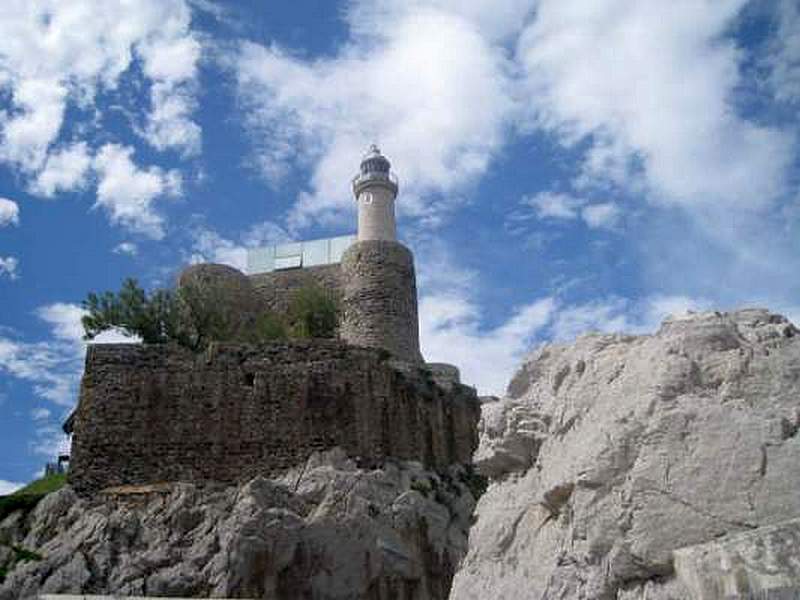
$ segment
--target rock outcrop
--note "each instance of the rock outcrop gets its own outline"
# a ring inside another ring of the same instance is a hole
[[[484,404],[476,464],[493,481],[477,506],[477,521],[470,533],[470,550],[453,584],[452,599],[568,599],[683,600],[693,598],[797,598],[800,557],[797,521],[800,505],[800,332],[786,319],[763,310],[745,310],[729,313],[704,313],[666,320],[656,334],[647,336],[588,335],[569,345],[548,345],[535,352],[514,377],[505,399]]]
[[[277,599],[447,599],[453,574],[467,547],[467,532],[475,502],[469,490],[470,479],[464,468],[454,467],[441,476],[423,470],[418,463],[394,463],[375,470],[361,470],[339,450],[313,455],[306,464],[277,479],[257,478],[240,487],[198,487],[187,484],[154,485],[111,489],[92,501],[79,498],[69,486],[46,497],[27,518],[13,513],[0,526],[0,535],[13,544],[41,555],[41,560],[18,564],[0,588],[0,600],[34,599],[38,593],[83,593],[187,597],[231,597]]]

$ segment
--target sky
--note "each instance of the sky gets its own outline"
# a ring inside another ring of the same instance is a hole
[[[416,254],[423,353],[428,361],[455,363],[480,394],[500,394],[523,356],[547,341],[567,341],[586,331],[652,333],[668,313],[762,305],[800,323],[800,5],[794,0],[676,0],[668,3],[618,0],[296,0],[290,3],[235,0],[3,0],[0,14],[0,495],[35,477],[63,442],[59,426],[75,405],[85,349],[80,322],[82,301],[90,291],[116,290],[130,276],[149,289],[169,287],[184,266],[201,260],[244,267],[248,247],[354,233],[356,208],[348,185],[369,143],[379,144],[400,180],[398,211],[400,237]]]

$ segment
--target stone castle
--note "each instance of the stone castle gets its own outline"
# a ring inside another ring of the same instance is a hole
[[[424,363],[420,350],[413,254],[397,240],[394,202],[399,188],[388,161],[374,145],[361,163],[352,187],[358,206],[358,232],[356,240],[348,240],[339,262],[303,260],[303,254],[273,252],[273,269],[248,275],[224,265],[193,265],[180,276],[179,286],[191,280],[215,284],[225,291],[222,309],[241,315],[242,328],[252,324],[248,317],[266,309],[285,312],[292,292],[313,282],[338,296],[340,308],[339,340],[287,341],[255,345],[214,343],[202,356],[174,346],[98,345],[89,347],[75,419],[69,480],[78,493],[90,494],[109,487],[169,481],[239,482],[260,474],[269,476],[303,462],[314,452],[339,447],[365,467],[390,459],[417,460],[430,469],[469,461],[477,443],[478,399],[474,389],[460,384],[458,370],[452,365]]]
[[[279,312],[285,311],[291,293],[304,285],[315,284],[331,291],[339,298],[342,306],[340,338],[354,345],[386,349],[397,359],[411,363],[422,363],[419,344],[416,283],[413,256],[409,249],[398,241],[395,214],[395,201],[398,191],[398,183],[389,163],[376,146],[372,146],[361,163],[359,173],[353,180],[352,188],[358,207],[358,231],[355,239],[350,236],[312,242],[287,244],[270,249],[257,249],[250,254],[250,280],[256,295],[269,309]],[[336,247],[325,248],[328,243]]]

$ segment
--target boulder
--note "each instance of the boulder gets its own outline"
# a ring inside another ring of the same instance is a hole
[[[112,488],[91,501],[77,497],[69,486],[48,496],[26,519],[10,516],[2,525],[11,542],[41,555],[41,560],[17,564],[0,589],[0,600],[35,599],[39,593],[100,594],[183,597],[238,597],[283,600],[310,598],[325,600],[360,598],[434,600],[447,598],[455,568],[466,552],[468,527],[475,502],[467,485],[467,472],[458,466],[439,474],[426,471],[416,462],[390,463],[373,470],[361,469],[341,451],[337,449],[314,455],[304,464],[276,479],[256,478],[242,486],[199,486],[183,483]]]
[[[715,589],[707,580],[698,584],[697,570],[682,549],[725,540],[800,517],[800,331],[785,318],[757,308],[725,313],[711,312],[668,319],[653,336],[588,335],[570,344],[548,344],[534,353],[514,376],[505,399],[484,405],[476,464],[492,479],[487,492],[479,501],[467,556],[455,579],[451,599],[570,599],[683,600],[697,596],[697,589]],[[751,568],[737,570],[738,588],[720,581],[731,575],[723,564],[732,551],[702,552],[704,573],[734,595],[713,597],[744,598],[767,589]],[[787,566],[775,577],[783,589],[798,572],[799,546],[775,542],[768,546],[775,555],[766,563]],[[682,569],[676,570],[676,556],[684,556]]]

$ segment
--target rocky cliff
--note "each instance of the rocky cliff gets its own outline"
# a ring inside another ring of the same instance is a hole
[[[0,592],[0,600],[32,597],[38,591],[211,597],[411,600],[450,599],[547,600],[646,600],[797,599],[800,591],[800,331],[782,317],[763,310],[707,313],[666,320],[657,334],[645,336],[588,335],[569,345],[548,345],[534,353],[514,376],[505,399],[484,404],[476,465],[492,482],[475,507],[480,481],[462,466],[432,473],[416,463],[391,461],[378,469],[361,468],[340,449],[314,454],[306,463],[272,479],[258,478],[239,486],[156,485],[111,489],[92,499],[80,499],[68,488],[48,497],[29,515],[13,514],[0,525],[0,538],[41,555],[43,560],[17,564]]]
[[[506,399],[484,405],[476,464],[493,482],[478,504],[468,555],[455,579],[451,599],[643,599],[800,598],[800,520],[800,489],[800,332],[784,318],[759,309],[729,313],[705,313],[667,320],[656,334],[647,336],[588,335],[569,345],[547,345],[533,354],[512,379]]]
[[[276,479],[257,478],[240,487],[198,487],[187,484],[166,484],[111,489],[91,501],[79,498],[69,487],[47,496],[27,518],[16,512],[0,524],[0,538],[38,554],[43,559],[19,564],[0,588],[0,600],[35,598],[38,593],[85,593],[147,596],[267,598],[272,600],[369,598],[374,600],[447,599],[454,571],[466,551],[467,533],[474,504],[468,473],[458,466],[437,475],[423,470],[418,463],[393,463],[374,470],[359,469],[341,450],[313,455],[306,464]]]

